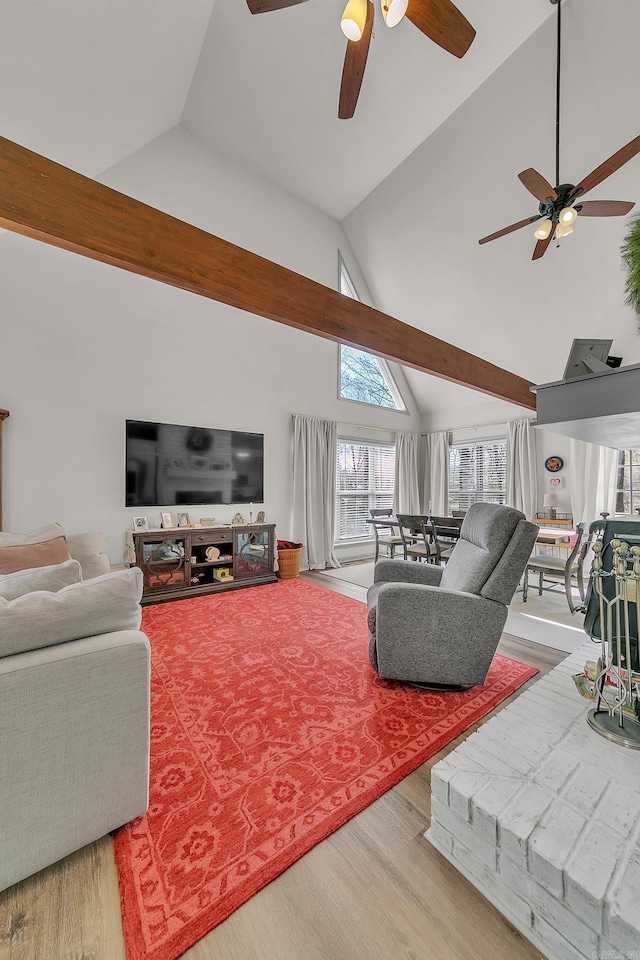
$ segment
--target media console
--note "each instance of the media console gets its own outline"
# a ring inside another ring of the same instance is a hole
[[[234,525],[199,528],[179,528],[134,532],[136,563],[142,570],[144,585],[142,601],[143,605],[277,581],[275,566],[275,524]]]

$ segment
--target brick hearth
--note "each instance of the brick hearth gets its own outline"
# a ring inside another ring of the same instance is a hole
[[[582,670],[585,660],[597,658],[599,646],[588,642],[471,736],[432,770],[432,821],[427,837],[513,924],[552,960],[640,960],[640,752],[612,744],[588,727],[585,717],[592,704],[579,695],[570,676]]]

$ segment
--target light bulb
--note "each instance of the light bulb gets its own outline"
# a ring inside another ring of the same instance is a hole
[[[551,232],[553,225],[552,221],[547,217],[536,229],[534,235],[538,240],[546,240],[549,236]]]
[[[348,0],[341,19],[341,29],[345,36],[350,40],[356,42],[362,38],[367,17],[367,4],[368,0]]]
[[[387,27],[391,28],[397,25],[405,16],[408,4],[408,0],[381,0],[381,8],[384,21]]]
[[[576,220],[577,216],[577,212],[574,208],[570,207],[566,207],[560,212],[559,219],[560,224],[565,225],[570,225]]]
[[[558,225],[556,234],[558,239],[562,238],[572,233],[573,233],[573,228],[570,224],[566,224],[560,223]]]

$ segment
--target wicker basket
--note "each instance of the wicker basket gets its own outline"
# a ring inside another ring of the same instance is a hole
[[[301,556],[303,551],[303,547],[294,548],[278,550],[278,576],[283,579],[295,578],[299,577]]]

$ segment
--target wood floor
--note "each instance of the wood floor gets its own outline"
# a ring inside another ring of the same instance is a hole
[[[422,837],[430,818],[430,768],[478,727],[478,723],[331,836],[319,844],[184,954],[185,960],[489,960],[539,960],[540,954]],[[117,879],[110,837],[105,838],[0,894],[0,960],[125,960]],[[562,652],[504,635],[498,651],[547,672],[567,655]],[[305,578],[357,599],[365,599],[365,588],[310,572]]]

